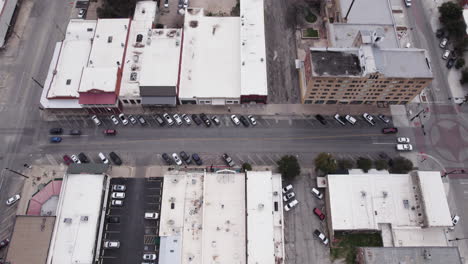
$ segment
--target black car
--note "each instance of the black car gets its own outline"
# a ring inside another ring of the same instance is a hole
[[[165,121],[163,119],[161,115],[157,114],[156,113],[155,117],[154,117],[157,122],[160,126],[164,126],[165,125]]]
[[[81,131],[76,129],[70,131],[70,135],[81,135]]]
[[[200,117],[203,121],[206,126],[209,127],[211,126],[211,122],[209,118],[203,113],[202,114],[201,112]]]
[[[113,164],[120,165],[122,164],[122,161],[118,155],[114,152],[110,152],[109,155],[110,159],[115,163]]]
[[[239,118],[239,119],[241,122],[245,127],[249,127],[250,125],[249,121],[243,116],[241,115]]]
[[[63,133],[63,129],[61,128],[51,128],[49,131],[50,134],[61,134]]]
[[[453,58],[451,58],[447,60],[446,66],[449,70],[450,69],[454,66],[456,60]]]
[[[446,31],[442,28],[438,29],[436,32],[436,36],[437,38],[441,38],[445,36],[446,35]]]
[[[201,165],[204,163],[202,161],[198,154],[194,153],[192,154],[192,158],[196,164],[200,166]]]
[[[87,156],[82,152],[78,154],[78,156],[79,160],[83,163],[88,163],[90,162]]]
[[[1,249],[9,245],[10,241],[8,238],[5,239],[0,242],[0,249]]]
[[[394,127],[391,127],[387,128],[383,128],[382,131],[383,134],[394,134],[398,132],[398,129]]]
[[[193,114],[192,113],[191,117],[194,122],[198,125],[199,125],[203,122],[202,121],[198,116],[199,115]]]
[[[137,118],[141,125],[146,125],[147,123],[145,119],[140,115],[140,116],[137,117]]]
[[[186,154],[183,150],[181,153],[180,151],[180,157],[188,164],[192,163],[190,162],[192,161],[190,156]]]
[[[164,160],[167,165],[171,165],[172,164],[172,160],[167,153],[163,153],[162,155],[162,159]]]
[[[107,222],[110,223],[120,223],[120,217],[116,216],[108,216],[107,218]]]
[[[315,116],[315,117],[321,124],[326,125],[327,123],[327,122],[323,116],[319,114],[318,114],[316,115]]]

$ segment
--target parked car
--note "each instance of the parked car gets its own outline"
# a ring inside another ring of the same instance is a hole
[[[156,260],[156,254],[144,254],[143,256],[143,260]]]
[[[62,140],[62,138],[60,137],[51,137],[50,140],[51,143],[60,143]]]
[[[104,244],[104,248],[119,248],[120,246],[120,242],[116,240],[108,240],[110,241],[105,241]]]
[[[328,239],[323,233],[316,229],[313,233],[313,235],[321,241],[324,245],[328,245],[329,240]]]
[[[63,133],[63,129],[61,128],[51,128],[49,131],[50,134],[56,135],[61,134]]]
[[[447,60],[449,58],[451,51],[447,49],[448,50],[445,50],[442,56],[442,59]]]
[[[9,245],[10,241],[8,238],[5,239],[0,242],[0,249],[4,248]]]
[[[89,163],[90,161],[86,155],[82,152],[78,154],[78,156],[79,160],[83,163]]]
[[[394,134],[398,132],[398,129],[394,127],[391,127],[387,128],[383,128],[382,131],[383,134]]]
[[[184,1],[182,0],[178,0],[178,7],[179,9],[183,8]]]
[[[285,201],[285,202],[295,197],[295,193],[294,192],[290,192],[286,194],[283,196],[283,201]]]
[[[220,125],[220,121],[218,117],[215,115],[211,117],[211,119],[216,126],[219,126]]]
[[[71,155],[71,159],[72,159],[74,163],[79,164],[81,164],[81,162],[76,155]]]
[[[184,0],[184,8],[187,8],[189,4],[189,0]]]
[[[111,203],[112,206],[116,206],[119,207],[123,206],[124,203],[123,200],[112,200]]]
[[[139,122],[142,126],[147,125],[147,123],[145,119],[144,120],[143,116],[139,115],[137,118]]]
[[[334,117],[335,120],[342,125],[345,126],[346,123],[344,122],[342,118],[339,114],[335,114]]]
[[[109,161],[106,157],[101,151],[98,155],[101,160],[104,164],[109,164]]]
[[[316,198],[320,200],[323,199],[323,195],[318,189],[314,188],[313,189],[312,187],[311,192]]]
[[[207,127],[210,127],[211,126],[211,122],[207,115],[203,113],[201,113],[200,116],[201,119]]]
[[[187,114],[183,114],[182,117],[182,118],[185,122],[186,124],[190,126],[192,123],[191,119],[190,118]]]
[[[137,121],[133,115],[129,115],[128,118],[129,119],[131,124],[135,125],[137,122]]]
[[[70,130],[70,133],[68,134],[73,135],[80,135],[83,133],[81,131],[77,129]]]
[[[101,125],[101,121],[98,119],[96,115],[93,115],[91,118],[96,125],[99,126]]]
[[[398,137],[397,140],[398,143],[410,143],[410,139],[406,137]]]
[[[290,184],[288,185],[282,189],[283,194],[284,194],[292,190],[293,188],[294,187]]]
[[[345,118],[350,124],[355,125],[355,124],[357,121],[354,117],[350,115],[346,115]]]
[[[182,165],[182,162],[177,154],[178,153],[173,153],[172,156],[173,159],[178,166]]]
[[[114,124],[114,125],[118,125],[119,123],[118,119],[114,116],[116,115],[111,115],[110,118]]]
[[[119,117],[122,122],[122,123],[125,127],[129,122],[123,113],[119,114]]]
[[[125,197],[125,192],[112,192],[111,197],[114,199],[124,199]]]
[[[413,149],[412,145],[410,144],[397,144],[396,147],[397,150],[400,151],[412,151]]]
[[[317,114],[316,116],[315,114],[315,118],[323,125],[326,125],[327,123],[327,122],[323,116],[319,114]]]
[[[116,134],[117,133],[115,129],[106,129],[102,131],[104,132],[103,133],[106,135],[110,135],[115,136]]]
[[[191,159],[190,155],[189,155],[183,151],[180,152],[180,157],[184,160],[186,164],[190,164],[192,160]]]
[[[449,227],[450,230],[454,230],[455,227],[458,223],[460,221],[460,217],[458,215],[454,215],[452,218],[452,225],[454,226]]]
[[[173,117],[177,125],[180,126],[184,123],[183,122],[179,115],[177,113],[173,115]]]
[[[375,121],[373,117],[369,114],[368,113],[364,113],[363,116],[363,117],[367,122],[373,126],[375,125]]]
[[[113,185],[112,190],[115,191],[122,192],[126,191],[126,185],[122,185],[116,184],[117,185]]]
[[[164,0],[164,6],[165,8],[169,8],[169,5],[168,0]]]
[[[314,208],[313,211],[313,212],[319,219],[323,221],[325,218],[326,217],[324,213],[318,208]]]
[[[448,42],[448,38],[444,37],[441,41],[439,45],[441,49],[442,48],[445,48],[447,46]]]
[[[144,218],[147,219],[151,219],[153,220],[158,219],[158,215],[159,217],[158,213],[154,212],[145,212],[145,214]]]
[[[412,3],[412,0],[404,0],[404,2],[406,6],[407,7],[411,7]]]
[[[255,126],[256,126],[257,122],[253,115],[248,115],[247,117],[252,125]]]
[[[441,38],[445,36],[446,35],[446,31],[442,28],[439,28],[436,32],[436,36],[437,38]]]
[[[229,167],[233,167],[235,164],[231,157],[227,154],[225,152],[222,156],[223,159]]]
[[[230,117],[232,122],[237,126],[241,123],[240,122],[237,116],[235,115],[231,115],[231,117]]]
[[[73,164],[73,160],[67,155],[64,155],[63,158],[64,162],[66,165],[70,165],[72,162]]]
[[[450,69],[454,66],[456,59],[452,58],[449,58],[447,61],[446,66],[449,70]]]
[[[194,153],[192,154],[192,158],[196,164],[200,166],[204,164],[203,163],[201,159],[198,154]]]
[[[19,200],[20,200],[21,197],[20,194],[17,194],[11,197],[6,201],[6,205],[9,206],[13,205],[15,203]]]
[[[157,113],[154,117],[157,122],[159,126],[164,126],[165,124],[164,120],[162,116],[158,114]]]
[[[163,116],[166,122],[169,126],[172,126],[174,123],[173,119],[168,115],[170,114],[164,113]]]
[[[379,114],[378,117],[379,119],[383,121],[383,122],[387,124],[391,122],[390,121],[385,115],[381,114]]]
[[[249,121],[245,117],[241,115],[239,118],[239,119],[244,126],[245,127],[249,127],[250,125]]]
[[[167,165],[171,165],[172,163],[172,161],[167,153],[163,153],[162,155],[162,159],[164,160]]]
[[[119,165],[123,164],[122,163],[122,161],[118,155],[114,152],[110,152],[109,155],[110,159],[112,160],[114,164]]]
[[[120,217],[116,216],[108,216],[107,218],[107,222],[110,223],[120,223]]]
[[[292,200],[291,202],[287,203],[284,207],[285,211],[289,211],[298,204],[298,201],[296,200]]]
[[[199,126],[201,123],[202,125],[202,120],[200,119],[198,115],[194,114],[192,114],[191,117],[194,122]]]
[[[77,17],[80,18],[84,18],[86,11],[86,9],[79,9]]]

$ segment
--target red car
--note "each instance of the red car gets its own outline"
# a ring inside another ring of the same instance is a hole
[[[7,238],[3,240],[0,242],[0,249],[1,249],[9,245],[10,240]]]
[[[107,129],[102,132],[106,135],[116,135],[116,133],[117,133],[115,129]]]
[[[66,165],[71,165],[69,164],[73,163],[73,160],[67,155],[65,155],[64,154],[63,159]]]
[[[382,131],[383,134],[394,134],[398,132],[398,129],[394,127],[391,127],[387,128],[383,128]]]
[[[318,208],[314,208],[313,213],[319,217],[319,219],[323,221],[325,218],[325,214],[323,214],[323,212]]]

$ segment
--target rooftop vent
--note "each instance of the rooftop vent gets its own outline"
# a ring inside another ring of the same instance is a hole
[[[386,198],[388,196],[388,192],[387,191],[383,191],[382,193],[384,198]]]
[[[362,197],[366,197],[366,192],[365,191],[361,191],[361,195]]]
[[[138,34],[136,38],[136,42],[142,42],[143,36],[142,34]]]
[[[87,222],[89,219],[89,217],[87,216],[81,216],[80,220],[83,222]]]
[[[168,225],[174,225],[175,221],[171,219],[170,218],[167,222]]]
[[[174,178],[170,181],[173,183],[178,183],[178,179],[176,178]]]
[[[132,81],[136,81],[138,76],[137,73],[138,72],[131,72],[130,76],[130,80]]]
[[[258,203],[258,209],[260,210],[264,208],[264,204],[260,203],[259,205]]]
[[[64,221],[64,223],[69,224],[73,223],[72,222],[72,218],[65,218]]]

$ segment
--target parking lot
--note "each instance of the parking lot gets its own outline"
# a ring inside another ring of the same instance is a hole
[[[102,263],[114,264],[141,263],[143,254],[156,254],[158,258],[159,240],[157,235],[159,228],[159,220],[145,219],[145,212],[155,212],[160,213],[163,178],[155,178],[136,179],[124,178],[115,178],[111,179],[111,186],[116,185],[126,185],[125,196],[123,200],[123,206],[119,207],[111,205],[112,197],[111,199],[112,191],[109,192],[105,226],[102,241],[120,241],[120,247],[107,249],[101,246],[101,253]],[[109,216],[116,220],[120,223],[110,223]]]

